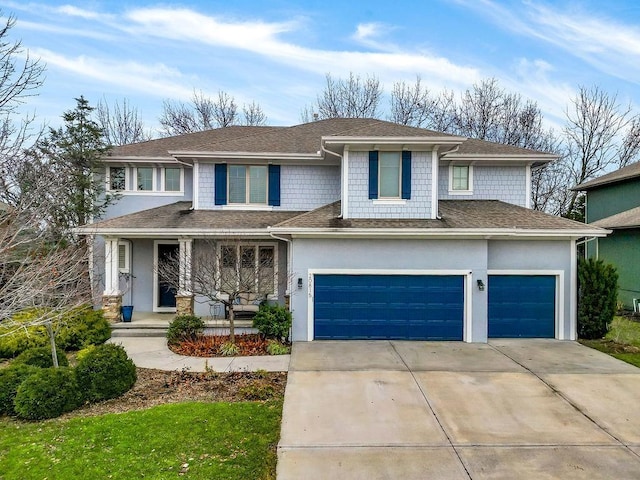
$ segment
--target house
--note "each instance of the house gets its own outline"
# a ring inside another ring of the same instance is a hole
[[[229,249],[237,255],[248,252],[249,263],[265,257],[273,266],[273,292],[269,299],[288,305],[293,314],[292,338],[297,342],[318,339],[419,339],[485,342],[492,337],[540,337],[576,339],[576,240],[606,235],[606,230],[530,210],[530,171],[555,159],[554,155],[370,119],[331,119],[287,127],[229,127],[119,147],[106,159],[106,189],[121,193],[121,200],[109,208],[105,219],[77,230],[96,239],[95,276],[104,279],[104,308],[115,319],[122,301],[121,271],[134,276],[125,304],[131,302],[138,312],[191,312],[211,316],[209,307],[194,301],[190,288],[191,257],[204,246],[203,239],[216,239],[223,249],[226,239],[241,238],[241,245]],[[180,291],[165,289],[154,265],[175,252],[182,258]]]
[[[578,185],[573,190],[586,191],[586,209],[585,216],[586,222],[592,225],[612,230],[612,234],[606,237],[597,237],[587,243],[586,252],[588,256],[599,258],[615,266],[618,272],[618,299],[626,308],[638,310],[638,302],[640,298],[640,161],[595,179]]]

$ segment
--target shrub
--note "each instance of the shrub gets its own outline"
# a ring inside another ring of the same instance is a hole
[[[94,345],[88,345],[90,346],[84,348],[77,353],[76,357],[76,361],[79,362],[97,347]]]
[[[51,347],[40,347],[28,349],[24,351],[14,359],[14,364],[23,364],[30,365],[42,368],[48,368],[53,367],[53,363]],[[60,348],[56,348],[59,367],[66,367],[70,365],[64,352]]]
[[[284,355],[290,353],[290,346],[284,345],[278,341],[274,340],[270,340],[267,345],[266,349],[269,355]]]
[[[173,321],[169,325],[166,336],[169,344],[177,344],[184,340],[195,340],[197,336],[203,333],[205,326],[204,322],[200,317],[192,315],[180,315],[175,317]]]
[[[26,378],[18,388],[14,401],[15,411],[19,417],[30,420],[38,420],[56,417],[73,410],[82,404],[82,398],[73,369],[69,368],[48,368],[39,370]]]
[[[21,364],[13,364],[6,368],[0,369],[0,415],[15,415],[14,402],[18,387],[22,384],[25,379],[39,370],[36,366]]]
[[[292,315],[285,307],[278,305],[274,305],[262,304],[253,319],[253,325],[263,336],[270,338],[274,338],[279,340],[288,338],[292,322]]]
[[[102,344],[110,337],[110,328],[101,311],[94,311],[89,305],[75,309],[54,323],[62,325],[56,337],[56,345],[65,350],[75,350],[91,344]],[[27,326],[36,320],[42,317],[46,310],[41,308],[24,309],[12,317],[13,321],[26,326],[9,334],[9,327],[0,325],[0,358],[13,358],[29,348],[49,346],[49,338],[44,326]]]
[[[591,258],[586,260],[580,259],[578,266],[578,315],[577,324],[579,337],[586,339],[600,339],[606,334],[615,314],[617,294],[617,286],[618,274],[612,265],[606,264],[601,260]]]
[[[80,308],[74,311],[65,318],[62,326],[56,338],[56,343],[65,350],[78,350],[91,345],[97,345],[102,344],[111,337],[111,331],[109,323],[104,317],[102,310],[94,310],[90,306]]]
[[[118,397],[128,391],[134,384],[137,378],[135,365],[128,357],[122,346],[111,344],[103,344],[86,353],[78,362],[76,369],[77,383],[88,401],[94,402]]]
[[[225,342],[220,346],[219,350],[221,355],[226,356],[234,356],[238,355],[239,351],[240,351],[239,346],[231,342]]]

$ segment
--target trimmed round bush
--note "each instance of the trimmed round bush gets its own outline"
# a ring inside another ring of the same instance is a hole
[[[40,369],[25,379],[18,388],[14,402],[15,413],[21,418],[29,420],[39,420],[57,417],[73,410],[83,403],[82,398],[73,369],[65,367]]]
[[[68,315],[63,324],[56,338],[57,344],[65,350],[78,350],[91,345],[100,345],[110,338],[111,334],[109,323],[104,317],[102,310],[94,310],[90,307],[82,307]]]
[[[283,306],[262,304],[253,319],[253,326],[263,335],[268,338],[272,338],[280,340],[288,338],[292,322],[292,314]]]
[[[122,346],[111,344],[102,344],[87,352],[78,362],[76,369],[76,377],[79,386],[88,401],[95,402],[118,397],[128,391],[135,383],[137,377],[135,364],[128,357]]]
[[[175,317],[173,321],[169,325],[166,336],[169,344],[176,344],[186,340],[193,340],[203,333],[205,327],[205,323],[200,317],[192,315],[180,315]]]
[[[35,373],[39,371],[39,368],[31,365],[21,364],[13,364],[6,368],[0,369],[0,415],[8,415],[15,416],[14,401],[16,396],[17,390],[24,380]]]
[[[14,360],[14,364],[23,364],[43,368],[48,368],[53,367],[52,351],[50,347],[39,347],[37,348],[32,348],[24,351]],[[64,352],[60,349],[56,348],[59,367],[66,367],[70,365]]]

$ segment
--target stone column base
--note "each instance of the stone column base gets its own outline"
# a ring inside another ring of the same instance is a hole
[[[102,308],[104,315],[105,319],[111,322],[119,322],[121,318],[122,295],[104,295],[102,298]]]
[[[194,311],[194,295],[176,295],[176,315],[193,315]]]

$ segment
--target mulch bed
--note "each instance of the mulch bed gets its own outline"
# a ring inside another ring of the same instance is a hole
[[[177,371],[166,371],[151,369],[137,368],[137,381],[131,390],[118,398],[87,406],[63,416],[65,418],[100,415],[107,413],[118,413],[149,408],[157,405],[190,401],[203,401],[207,402],[218,401],[232,402],[249,401],[262,401],[283,398],[287,377],[286,372],[234,372],[228,373]]]
[[[229,341],[229,335],[200,335],[194,340],[185,340],[176,345],[169,345],[169,347],[174,353],[187,356],[206,357],[215,357],[222,356],[220,352],[220,346]],[[239,335],[235,335],[235,343],[239,348],[238,356],[255,356],[270,355],[267,351],[268,340],[257,334],[243,334]]]

